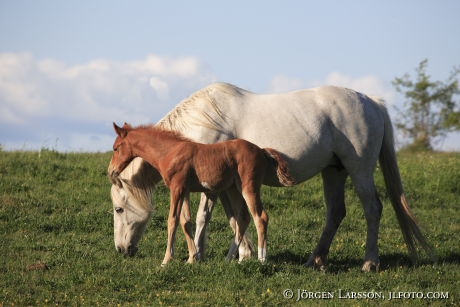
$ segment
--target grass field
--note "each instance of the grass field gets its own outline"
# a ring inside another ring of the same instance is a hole
[[[292,188],[277,189],[263,187],[263,200],[270,216],[268,250],[268,261],[264,266],[253,259],[241,264],[224,260],[232,235],[221,205],[216,207],[210,226],[208,257],[205,261],[192,265],[184,264],[188,252],[182,233],[178,233],[176,259],[164,269],[160,267],[166,244],[166,220],[169,193],[165,187],[160,186],[154,196],[157,209],[139,246],[139,253],[134,258],[125,258],[116,253],[113,243],[112,206],[109,195],[110,186],[105,173],[111,154],[60,153],[50,150],[38,152],[0,152],[0,306],[252,306],[368,306],[378,304],[382,306],[460,306],[460,243],[460,153],[403,154],[399,156],[402,176],[409,200],[430,241],[436,248],[440,261],[434,265],[426,259],[416,266],[411,265],[391,206],[386,196],[380,171],[375,174],[384,207],[380,236],[381,270],[377,273],[362,273],[360,269],[364,255],[365,227],[362,208],[348,181],[347,215],[331,247],[328,270],[320,272],[302,266],[315,246],[324,223],[325,210],[320,177]],[[293,298],[285,298],[288,293],[292,291]],[[194,212],[198,195],[194,195]],[[251,222],[252,237],[256,233]],[[390,295],[401,297],[390,300]]]

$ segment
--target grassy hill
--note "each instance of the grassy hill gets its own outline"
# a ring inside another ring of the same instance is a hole
[[[0,152],[0,306],[53,306],[57,305],[88,306],[272,306],[299,304],[334,306],[401,305],[440,306],[460,304],[458,281],[460,277],[460,153],[403,154],[399,157],[402,176],[409,201],[430,242],[436,247],[440,262],[434,265],[426,259],[416,266],[411,266],[394,213],[386,195],[380,171],[376,171],[376,180],[384,207],[380,237],[381,269],[378,273],[361,273],[360,268],[364,254],[365,226],[362,208],[348,181],[347,200],[347,215],[331,247],[328,271],[320,272],[302,266],[315,246],[324,224],[325,209],[319,176],[296,187],[280,189],[264,187],[262,197],[270,216],[267,264],[262,265],[253,259],[241,264],[224,260],[232,235],[222,208],[218,205],[211,220],[208,259],[193,265],[184,264],[187,253],[182,233],[178,232],[176,259],[164,269],[160,267],[166,244],[166,222],[169,194],[164,186],[159,187],[154,197],[157,209],[139,246],[139,253],[134,258],[125,258],[116,253],[113,243],[113,218],[106,170],[111,154],[63,153],[47,150],[39,152]],[[193,196],[193,212],[197,207],[198,195]],[[293,298],[287,299],[288,289],[292,291]],[[256,237],[251,222],[252,238]]]

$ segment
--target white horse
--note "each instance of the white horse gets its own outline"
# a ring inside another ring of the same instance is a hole
[[[182,102],[158,122],[158,126],[179,132],[196,142],[211,143],[237,138],[245,139],[262,147],[270,147],[284,153],[294,179],[298,184],[321,172],[327,209],[326,223],[319,241],[306,265],[321,268],[325,266],[331,242],[346,212],[344,200],[344,189],[346,178],[350,177],[363,206],[367,225],[366,249],[362,269],[368,271],[379,268],[378,236],[382,205],[376,192],[373,175],[377,161],[379,161],[389,195],[411,257],[415,260],[418,255],[418,247],[423,248],[430,257],[435,258],[433,250],[424,237],[410,209],[405,197],[395,154],[392,124],[383,102],[349,89],[329,86],[280,94],[265,95],[255,94],[229,84],[217,83],[200,90]],[[204,231],[210,219],[215,199],[208,199],[202,195],[196,221],[197,225],[195,240],[199,254],[204,252]],[[232,209],[235,203],[245,201],[233,195],[221,194],[220,198],[229,217],[232,228],[236,227]],[[232,257],[235,245],[239,245],[240,260],[252,253],[249,239],[232,243],[228,257]],[[119,250],[128,252],[129,245],[134,251],[136,242],[124,242],[128,245],[116,246]],[[148,177],[149,182],[141,180],[140,190],[153,186],[155,182]],[[124,174],[128,179],[143,171],[141,166],[136,172]],[[134,199],[143,192],[137,192],[128,198],[128,202]],[[112,196],[125,189],[121,188],[112,190]],[[119,202],[113,196],[115,211]],[[115,229],[115,238],[121,234]],[[273,185],[278,186],[277,180],[273,180]],[[115,219],[121,214],[115,212]],[[139,224],[139,229],[146,227]]]

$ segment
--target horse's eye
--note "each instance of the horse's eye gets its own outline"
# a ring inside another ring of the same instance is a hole
[[[116,207],[118,208],[115,208],[115,212],[119,214],[122,214],[124,211],[124,209],[120,207]]]
[[[118,151],[118,149],[119,148],[115,147],[113,149],[114,152]]]

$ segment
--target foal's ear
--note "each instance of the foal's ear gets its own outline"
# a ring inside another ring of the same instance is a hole
[[[126,129],[121,127],[117,126],[115,122],[113,122],[113,125],[114,129],[118,136],[122,137],[122,138],[126,137],[127,133],[128,133]]]

